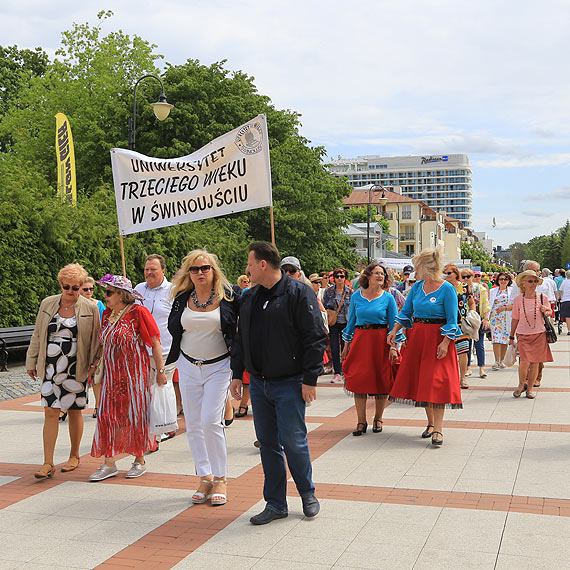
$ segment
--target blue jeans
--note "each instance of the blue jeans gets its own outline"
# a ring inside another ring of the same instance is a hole
[[[342,332],[346,326],[346,323],[335,323],[335,325],[329,326],[330,344],[334,373],[337,374],[342,374],[342,367],[340,355],[344,346],[344,342],[342,339]]]
[[[484,345],[485,335],[487,331],[482,328],[482,325],[479,331],[479,335],[478,340],[474,340],[470,339],[469,344],[468,362],[468,366],[472,365],[471,364],[473,343],[474,342],[477,359],[478,366],[481,367],[485,366],[485,356]]]
[[[260,443],[261,459],[265,477],[263,493],[268,508],[283,515],[288,512],[286,495],[287,487],[287,474],[284,455],[286,456],[289,469],[301,497],[312,495],[314,491],[305,417],[306,404],[302,397],[302,375],[276,381],[264,381],[251,376],[249,388],[256,434]]]

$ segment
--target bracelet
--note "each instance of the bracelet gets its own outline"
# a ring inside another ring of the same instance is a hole
[[[513,336],[509,336],[509,340],[515,340],[515,337]]]

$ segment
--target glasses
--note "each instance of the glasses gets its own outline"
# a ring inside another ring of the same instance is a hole
[[[72,286],[68,284],[64,284],[60,286],[62,287],[62,289],[67,291],[70,289],[71,289],[76,292],[82,287],[75,285]]]
[[[200,266],[191,266],[189,269],[190,273],[194,274],[198,274],[200,272],[204,273],[204,274],[209,272],[211,268],[211,265],[204,265]]]
[[[106,297],[110,297],[117,292],[113,290],[106,289],[105,291],[105,295]]]
[[[502,278],[498,278],[498,281],[508,281],[508,279],[504,277],[500,277]]]
[[[451,275],[455,273],[452,271],[448,272],[444,272],[445,275]]]
[[[474,275],[473,278],[478,279],[476,278],[481,278],[481,276],[479,275]]]
[[[460,278],[465,279],[470,279],[474,276],[468,275],[462,275],[462,277]]]
[[[284,268],[284,271],[289,274],[293,274],[297,273],[298,270],[296,268],[292,267],[287,267],[289,268]]]
[[[528,279],[527,278],[527,283],[538,283],[538,280]]]
[[[335,273],[334,278],[344,278],[347,277],[343,274],[336,274]]]
[[[81,289],[83,290],[82,291],[86,292],[90,291],[94,291],[94,287],[85,287]]]

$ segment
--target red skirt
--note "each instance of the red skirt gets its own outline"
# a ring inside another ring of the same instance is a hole
[[[447,355],[442,359],[437,360],[437,347],[443,340],[439,325],[415,322],[412,329],[408,330],[406,347],[402,354],[402,360],[389,399],[401,403],[412,404],[418,407],[428,407],[461,409],[462,404],[459,371],[454,341],[449,343]]]
[[[390,393],[394,379],[393,370],[389,356],[389,347],[386,342],[387,332],[386,328],[378,329],[356,329],[347,358],[343,361],[343,371],[346,381],[345,386],[346,390],[352,393],[357,397],[366,397],[366,395],[382,397],[387,397]]]
[[[553,362],[551,351],[546,339],[546,333],[544,332],[533,334],[517,334],[517,347],[519,351],[521,363],[523,361],[533,363]]]

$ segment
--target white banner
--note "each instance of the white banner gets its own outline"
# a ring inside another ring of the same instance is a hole
[[[145,156],[136,152],[117,148],[110,150],[120,235],[125,235],[194,221],[272,205],[271,176],[266,116],[262,114],[236,129],[219,137],[191,155],[172,159],[160,159]]]

